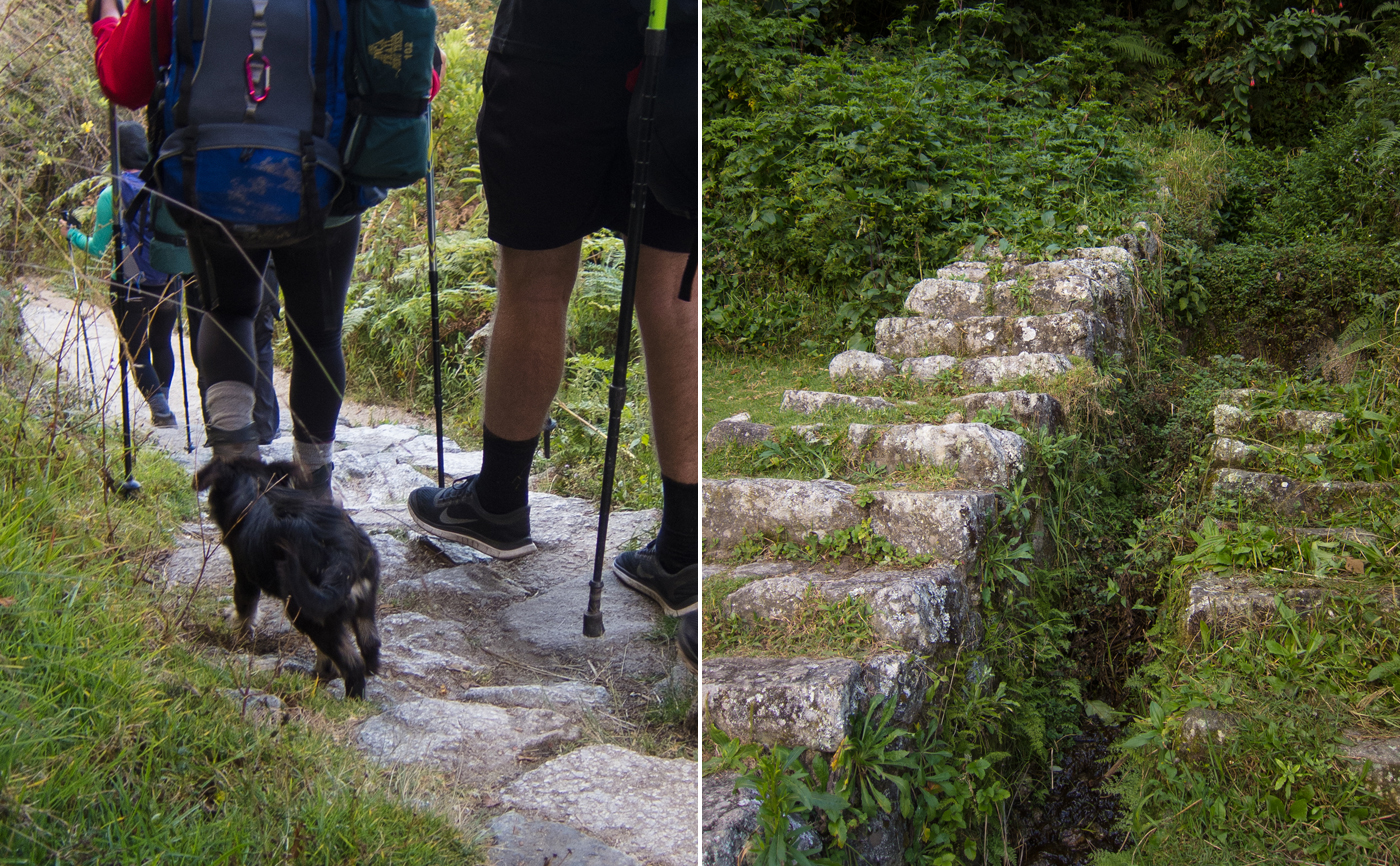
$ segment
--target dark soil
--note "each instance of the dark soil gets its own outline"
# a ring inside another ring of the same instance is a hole
[[[1119,734],[1118,728],[1090,719],[1083,733],[1074,737],[1069,753],[1055,756],[1060,769],[1055,772],[1053,787],[1041,804],[1027,804],[1012,819],[1012,827],[1019,834],[1020,866],[1088,866],[1095,851],[1119,851],[1129,842],[1127,834],[1114,828],[1118,818],[1119,796],[1105,792],[1112,756],[1110,748]]]

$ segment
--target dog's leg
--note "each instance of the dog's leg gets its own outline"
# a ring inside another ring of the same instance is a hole
[[[235,579],[233,591],[233,608],[228,613],[231,624],[240,638],[248,639],[252,638],[253,626],[261,593],[258,587],[235,572]]]
[[[356,582],[352,595],[356,601],[355,615],[353,626],[357,643],[367,674],[372,675],[378,674],[381,645],[375,619],[376,595],[374,584],[367,580],[361,580]]]
[[[332,659],[317,647],[315,664],[313,670],[315,676],[318,680],[327,681],[333,680],[340,676],[339,672]]]
[[[317,671],[319,676],[323,658],[339,671],[344,680],[347,698],[363,698],[365,686],[365,663],[357,649],[349,627],[343,620],[303,629],[318,649]]]

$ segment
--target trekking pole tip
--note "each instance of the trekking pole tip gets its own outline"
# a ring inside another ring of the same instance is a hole
[[[595,638],[603,636],[605,631],[601,609],[601,599],[603,587],[601,580],[589,584],[589,599],[588,608],[585,614],[583,632],[585,637]]]
[[[117,493],[120,498],[127,499],[133,498],[141,491],[141,486],[139,482],[134,479],[128,478],[119,485],[117,489]]]

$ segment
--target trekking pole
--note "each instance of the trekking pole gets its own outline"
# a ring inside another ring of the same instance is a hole
[[[438,275],[436,257],[436,229],[434,168],[431,117],[431,102],[427,109],[429,124],[428,162],[426,176],[426,197],[428,244],[433,379],[437,457],[437,487],[445,487],[443,411],[439,298],[438,293]]]
[[[595,557],[583,632],[586,637],[601,637],[605,631],[601,611],[602,581],[601,577],[611,503],[622,410],[625,402],[627,369],[630,346],[634,299],[648,188],[649,159],[656,94],[665,45],[667,0],[651,0],[648,23],[644,38],[644,60],[639,84],[640,104],[637,147],[635,155],[620,307],[612,382],[609,388],[609,416]]]
[[[110,192],[112,199],[114,258],[115,263],[111,283],[111,296],[114,313],[125,306],[123,295],[126,287],[123,278],[123,253],[121,227],[118,218],[121,213],[121,173],[119,157],[118,124],[115,103],[109,101],[109,121],[111,136],[111,168],[112,178]],[[128,361],[125,343],[121,336],[120,319],[118,325],[118,354],[120,375],[125,479],[116,490],[121,498],[129,498],[139,492],[141,485],[133,478],[133,455],[128,392]]]
[[[176,306],[176,325],[179,350],[183,406],[187,439],[187,453],[193,453],[194,449],[193,445],[189,411],[188,386],[185,357],[186,346],[183,326],[185,285],[182,274],[173,277],[180,282],[180,300]]]

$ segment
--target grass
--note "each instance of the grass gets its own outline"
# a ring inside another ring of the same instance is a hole
[[[870,623],[871,610],[865,600],[853,597],[831,602],[810,589],[806,595],[790,612],[779,618],[767,619],[724,616],[721,612],[721,600],[752,580],[743,578],[715,577],[704,582],[702,605],[706,655],[720,656],[833,657],[860,659],[891,647],[875,635]]]
[[[177,641],[179,611],[155,591],[148,573],[171,525],[189,515],[193,501],[180,467],[155,457],[138,464],[144,489],[136,502],[93,494],[102,441],[98,430],[65,428],[55,440],[43,437],[44,407],[0,393],[0,585],[0,711],[7,720],[0,756],[0,862],[106,862],[483,863],[482,846],[439,814],[406,806],[409,801],[443,801],[445,794],[412,774],[382,770],[340,744],[355,709],[300,689],[287,694],[292,719],[281,725],[260,725],[241,718],[240,707],[217,691],[240,686],[238,677],[194,655]]]

